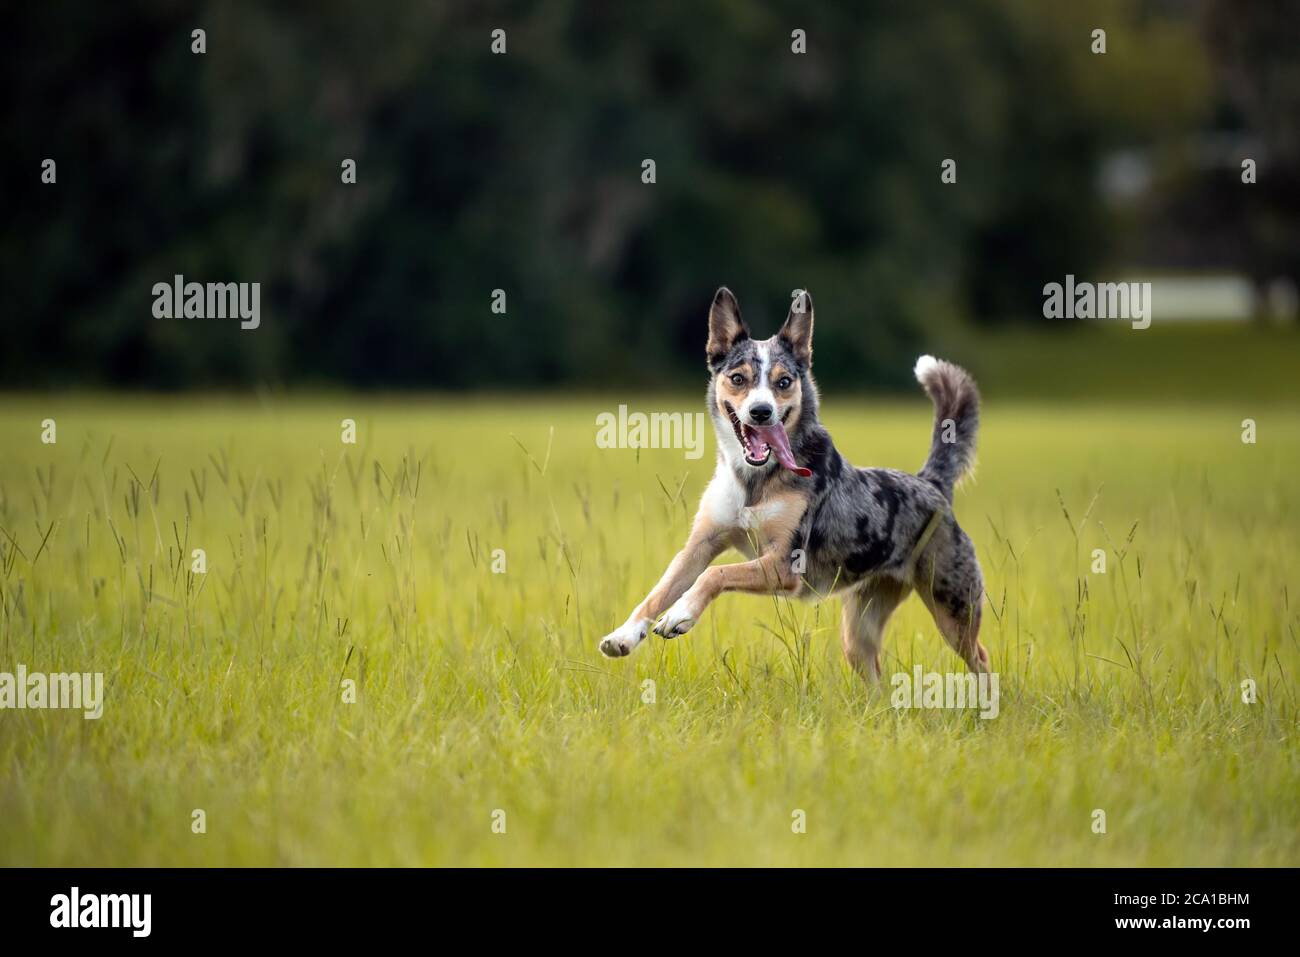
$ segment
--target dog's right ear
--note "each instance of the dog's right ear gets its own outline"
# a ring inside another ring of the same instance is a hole
[[[749,338],[750,333],[741,316],[737,300],[728,288],[724,286],[718,289],[711,305],[708,320],[708,339],[706,350],[708,365],[712,368],[723,360],[736,343]]]

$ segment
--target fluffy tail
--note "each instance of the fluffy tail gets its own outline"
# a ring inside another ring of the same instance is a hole
[[[913,372],[935,405],[935,423],[929,455],[918,475],[939,487],[951,502],[956,483],[973,468],[979,417],[979,392],[973,380],[966,371],[955,365],[924,354],[917,361]]]

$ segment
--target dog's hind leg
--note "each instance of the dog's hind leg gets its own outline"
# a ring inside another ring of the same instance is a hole
[[[844,596],[841,633],[843,650],[848,663],[870,684],[880,679],[881,673],[881,651],[884,629],[891,614],[910,592],[910,586],[890,579],[881,579],[856,587]]]
[[[971,542],[954,523],[951,534],[934,543],[916,570],[913,584],[947,642],[964,660],[973,673],[987,673],[991,671],[988,651],[978,640],[982,616],[983,585],[980,571]]]
[[[991,669],[988,651],[978,639],[981,621],[981,611],[979,599],[954,609],[946,604],[926,602],[941,632],[948,643],[962,658],[973,673],[989,673]]]

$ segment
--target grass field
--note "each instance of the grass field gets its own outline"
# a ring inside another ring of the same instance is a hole
[[[104,671],[106,701],[99,721],[61,710],[0,711],[0,865],[834,864],[847,865],[1300,865],[1300,756],[1296,745],[1300,626],[1296,563],[1300,412],[1294,402],[987,404],[977,481],[958,490],[956,513],[976,544],[990,591],[983,636],[1001,680],[1000,716],[987,722],[966,711],[893,711],[887,689],[870,694],[840,659],[837,601],[820,606],[726,595],[684,639],[651,639],[631,659],[605,661],[595,643],[625,617],[681,543],[712,464],[712,438],[695,462],[674,451],[599,450],[593,442],[598,411],[664,408],[663,397],[599,400],[5,398],[0,405],[0,671]],[[930,410],[920,392],[913,401],[826,400],[823,418],[852,462],[918,468],[928,441]],[[887,637],[885,672],[961,668],[914,597],[896,614]],[[342,444],[340,421],[356,419],[357,445]],[[1258,443],[1242,444],[1241,420],[1256,419]],[[41,444],[42,419],[57,421],[57,444]],[[194,548],[206,550],[207,574],[190,572]],[[1242,702],[1242,680],[1256,681],[1258,702]],[[1106,573],[1092,572],[1095,548],[1105,549]],[[806,812],[806,834],[791,830],[795,809]],[[206,833],[193,833],[194,809],[206,812]],[[1106,833],[1093,833],[1094,809],[1106,812]]]

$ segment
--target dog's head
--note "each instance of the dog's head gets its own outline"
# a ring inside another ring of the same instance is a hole
[[[728,288],[718,289],[709,312],[707,358],[713,377],[708,394],[722,452],[729,461],[740,462],[750,469],[767,469],[775,462],[799,475],[808,476],[811,471],[797,463],[791,450],[791,439],[803,422],[805,411],[813,412],[816,400],[811,376],[813,305],[810,295],[802,291],[792,299],[789,313],[779,332],[770,339],[755,342],[741,317],[738,302]]]

